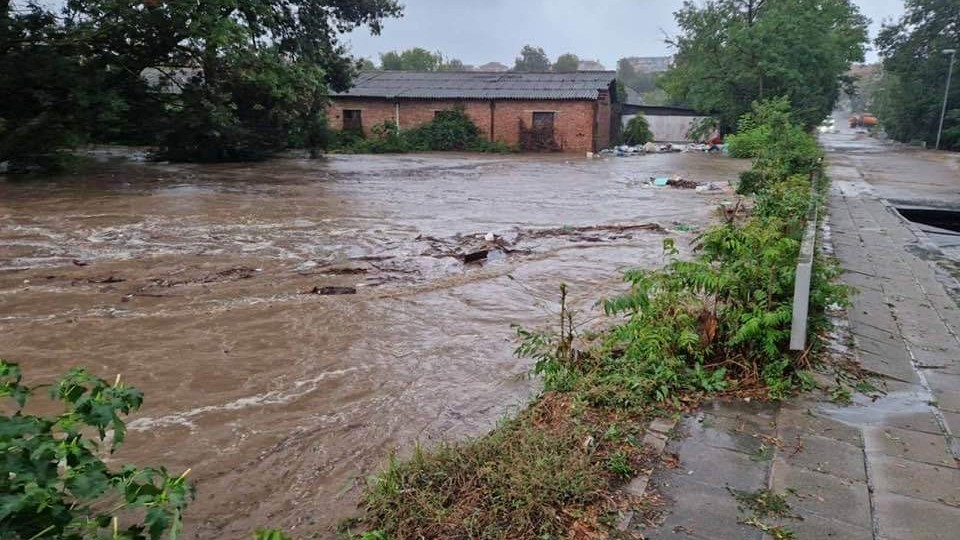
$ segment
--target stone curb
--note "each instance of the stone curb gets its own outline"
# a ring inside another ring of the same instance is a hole
[[[657,418],[650,423],[642,441],[644,445],[652,449],[655,456],[661,457],[669,439],[669,434],[677,427],[678,420],[673,418]],[[620,490],[631,497],[641,497],[645,495],[650,479],[650,474],[644,474],[636,477]],[[616,529],[621,532],[625,532],[629,527],[633,519],[635,512],[628,509],[617,524]]]

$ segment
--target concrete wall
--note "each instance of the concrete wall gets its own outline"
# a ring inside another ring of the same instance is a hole
[[[465,107],[465,112],[478,127],[485,138],[515,145],[519,143],[519,131],[521,119],[527,128],[532,126],[534,112],[555,112],[554,126],[556,139],[564,151],[580,153],[610,146],[611,118],[609,96],[603,91],[598,101],[545,100],[463,100],[399,100],[399,126],[401,130],[418,126],[433,120],[436,111],[452,109],[459,104]],[[367,98],[334,98],[328,111],[328,121],[332,129],[343,129],[343,109],[361,110],[363,132],[369,136],[373,126],[389,121],[397,121],[397,104],[390,100]]]
[[[647,119],[656,142],[697,142],[687,138],[687,133],[694,122],[708,117],[698,116],[690,116],[646,115]],[[622,115],[622,120],[624,127],[634,115]]]

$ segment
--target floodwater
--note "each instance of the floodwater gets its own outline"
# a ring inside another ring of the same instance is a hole
[[[23,366],[29,381],[45,381],[78,364],[107,379],[119,374],[146,393],[145,406],[129,421],[130,433],[116,459],[165,466],[177,472],[190,467],[199,495],[186,514],[188,538],[247,538],[256,526],[283,527],[298,537],[328,536],[337,520],[355,512],[360,485],[392,451],[408,452],[414,444],[481,434],[537,391],[528,361],[515,358],[512,324],[541,327],[556,320],[559,283],[568,282],[580,322],[598,317],[597,298],[624,289],[619,274],[624,268],[662,264],[662,240],[669,235],[685,248],[695,233],[686,229],[711,223],[716,205],[735,196],[642,186],[649,176],[679,175],[698,181],[730,181],[747,163],[701,154],[663,154],[589,161],[567,157],[405,156],[352,156],[318,160],[283,159],[255,165],[184,166],[108,162],[79,175],[26,182],[0,182],[0,355]],[[490,253],[466,264],[462,256],[484,250]]]

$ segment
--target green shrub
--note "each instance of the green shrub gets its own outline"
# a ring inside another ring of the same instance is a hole
[[[463,107],[457,107],[453,109],[437,112],[433,121],[405,132],[404,137],[409,147],[414,150],[421,151],[437,151],[466,150],[476,143],[480,137],[480,129],[468,118]]]
[[[454,109],[438,112],[434,120],[418,127],[401,131],[392,120],[371,128],[371,137],[365,139],[359,132],[339,132],[332,137],[331,149],[338,152],[349,153],[395,153],[437,151],[466,151],[500,153],[507,153],[515,151],[512,147],[500,141],[489,141],[482,137],[479,129],[466,114],[463,107],[455,107]]]
[[[800,369],[788,347],[790,331],[795,267],[813,193],[810,181],[821,155],[812,136],[793,124],[783,100],[755,104],[753,114],[744,117],[740,124],[744,136],[736,143],[754,158],[754,168],[742,174],[740,189],[757,194],[752,217],[743,222],[733,221],[711,227],[697,239],[697,256],[691,261],[674,260],[658,271],[639,270],[625,273],[631,288],[628,293],[604,301],[607,314],[624,316],[582,352],[569,352],[574,337],[561,331],[559,335],[518,330],[523,341],[517,353],[536,358],[535,371],[543,377],[546,389],[577,393],[594,405],[623,409],[668,401],[681,394],[715,392],[738,386],[764,386],[771,397],[782,397],[799,385]],[[844,289],[831,283],[836,267],[817,260],[811,295],[812,332],[823,327],[825,306],[844,300]],[[669,255],[677,252],[669,241],[664,246]]]
[[[754,103],[752,112],[743,116],[738,123],[738,133],[727,138],[728,151],[732,157],[753,158],[753,170],[741,175],[741,184],[737,187],[740,194],[754,194],[765,188],[767,184],[779,182],[794,174],[809,174],[817,165],[822,158],[822,154],[814,138],[799,125],[791,121],[789,102],[786,97],[762,102]]]
[[[623,134],[624,143],[631,146],[642,145],[653,140],[653,135],[649,127],[649,123],[643,114],[639,113],[629,120],[624,129]]]
[[[65,411],[57,416],[43,417],[24,414],[23,409],[37,389],[23,385],[20,366],[0,360],[0,396],[14,401],[13,415],[0,415],[0,492],[0,538],[38,538],[77,539],[87,538],[156,539],[168,532],[171,539],[178,539],[182,526],[182,513],[194,491],[186,481],[188,471],[174,477],[162,468],[138,468],[128,465],[113,471],[100,458],[103,444],[112,453],[125,439],[125,425],[120,416],[138,410],[143,401],[143,393],[118,381],[112,384],[75,368],[50,387],[50,398],[64,405]],[[121,511],[124,515],[122,528],[117,517]]]

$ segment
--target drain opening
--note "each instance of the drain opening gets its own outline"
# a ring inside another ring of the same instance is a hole
[[[896,210],[905,218],[912,222],[960,233],[960,211],[955,211],[938,209],[920,208],[897,208]]]

